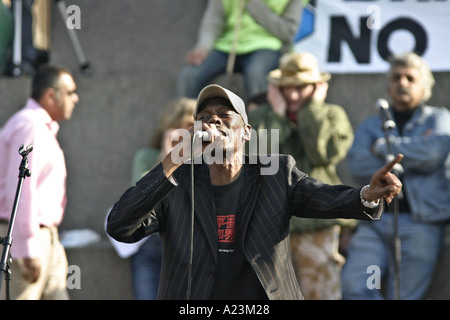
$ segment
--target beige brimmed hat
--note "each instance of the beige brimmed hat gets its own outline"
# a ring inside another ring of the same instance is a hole
[[[203,88],[199,94],[197,100],[197,102],[194,113],[194,119],[196,119],[199,109],[203,104],[207,100],[213,98],[222,98],[229,101],[231,105],[235,110],[241,116],[243,120],[246,125],[248,124],[248,118],[246,112],[245,105],[242,99],[234,93],[216,84],[212,84]]]
[[[282,56],[279,61],[279,69],[276,69],[270,72],[267,78],[269,83],[279,86],[298,86],[320,82],[327,81],[332,77],[328,72],[321,72],[319,69],[317,58],[312,54],[308,52],[299,52],[297,53],[287,53]]]

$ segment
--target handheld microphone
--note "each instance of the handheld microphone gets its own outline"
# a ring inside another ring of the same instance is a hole
[[[393,129],[397,126],[393,120],[389,111],[389,103],[384,99],[378,99],[375,104],[376,108],[380,113],[383,122],[382,126],[383,130],[388,131]]]
[[[209,143],[212,139],[212,137],[210,133],[206,131],[195,131],[194,133],[194,137],[197,138],[201,138],[203,142],[204,141],[209,141]]]

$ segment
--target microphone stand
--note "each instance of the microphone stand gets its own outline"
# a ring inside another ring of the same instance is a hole
[[[25,149],[22,144],[19,149],[19,154],[23,157],[19,167],[19,179],[11,215],[9,222],[8,232],[5,238],[0,237],[0,241],[3,245],[3,251],[0,263],[0,291],[2,287],[3,279],[7,280],[6,285],[6,299],[9,300],[10,298],[9,285],[11,278],[11,273],[10,268],[12,260],[10,254],[10,248],[12,244],[12,233],[13,229],[19,201],[23,183],[26,177],[30,177],[31,173],[28,167],[28,160],[27,156],[33,149],[32,145],[30,145]]]
[[[399,198],[403,197],[402,192],[398,196],[393,199],[392,203],[393,207],[394,223],[394,244],[393,242],[394,250],[394,300],[400,300],[400,272],[399,268],[401,259],[401,243],[398,231],[399,207]],[[395,128],[396,126],[395,122],[389,119],[383,122],[382,128],[386,142],[387,150],[386,161],[389,162],[393,160],[394,156],[392,152],[392,149],[388,135],[389,131]],[[398,177],[403,173],[403,167],[398,163],[392,168],[392,173]]]

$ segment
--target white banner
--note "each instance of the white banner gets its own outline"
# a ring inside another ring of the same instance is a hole
[[[302,24],[294,42],[295,51],[308,51],[316,55],[323,70],[334,73],[372,73],[385,72],[388,68],[387,57],[392,54],[413,51],[424,57],[433,71],[450,71],[450,0],[348,0],[311,0],[303,12]]]

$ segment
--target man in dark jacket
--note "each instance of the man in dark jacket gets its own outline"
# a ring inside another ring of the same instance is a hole
[[[303,299],[293,268],[289,251],[289,221],[292,216],[312,218],[350,218],[366,220],[378,220],[384,209],[383,197],[388,203],[401,191],[401,183],[390,171],[394,164],[401,160],[401,155],[374,174],[368,186],[361,188],[354,188],[342,185],[326,185],[308,176],[296,168],[294,158],[284,155],[259,156],[254,159],[244,155],[245,143],[250,140],[251,130],[243,101],[235,94],[217,85],[209,85],[200,92],[194,116],[205,133],[194,131],[195,126],[185,133],[181,142],[151,171],[134,186],[128,189],[114,206],[108,218],[107,231],[116,241],[133,242],[158,231],[163,241],[163,257],[159,293],[159,299]],[[192,137],[204,137],[201,146]]]

